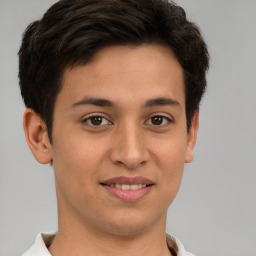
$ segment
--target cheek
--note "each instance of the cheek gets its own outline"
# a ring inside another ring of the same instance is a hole
[[[78,138],[70,138],[66,140],[57,142],[58,140],[54,141],[53,154],[53,162],[55,173],[56,179],[61,190],[67,197],[75,197],[79,194],[84,193],[83,191],[87,191],[89,194],[93,184],[96,182],[97,170],[99,170],[99,164],[101,163],[101,159],[102,151],[96,149],[96,145],[87,141],[86,142]]]
[[[184,137],[175,139],[168,140],[164,143],[157,149],[157,162],[158,166],[161,171],[160,182],[162,188],[160,188],[163,192],[163,197],[166,196],[169,203],[173,200],[177,193],[179,189],[181,182],[183,173],[185,156],[186,156],[186,140],[182,139]]]
[[[53,153],[53,157],[54,161],[61,165],[64,169],[68,166],[72,166],[75,172],[79,172],[79,170],[89,169],[93,169],[97,163],[100,163],[100,160],[104,154],[105,150],[104,146],[106,143],[99,141],[90,135],[85,135],[84,132],[80,130],[72,133],[67,132],[63,135],[59,134],[54,142]],[[67,134],[71,134],[68,137]],[[63,138],[67,138],[64,141]]]
[[[186,134],[181,136],[174,134],[174,135],[164,138],[160,141],[157,142],[159,143],[154,143],[154,156],[155,154],[157,161],[158,159],[157,163],[162,166],[163,169],[171,169],[175,170],[180,168],[180,166],[184,166],[187,148]]]

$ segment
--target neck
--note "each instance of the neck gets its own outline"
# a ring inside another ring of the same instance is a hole
[[[126,234],[105,232],[87,223],[81,224],[81,220],[75,219],[66,219],[59,216],[59,227],[58,232],[52,244],[49,248],[49,250],[52,256],[64,256],[75,255],[80,256],[84,255],[105,256],[138,256],[140,255],[157,256],[161,255],[166,256],[170,256],[170,253],[166,243],[165,224],[166,216],[163,216],[163,219],[157,221],[153,227],[134,233]]]

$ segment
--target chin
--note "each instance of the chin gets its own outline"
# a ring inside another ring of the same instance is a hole
[[[155,224],[161,222],[165,225],[165,218],[161,218],[154,216],[145,216],[145,214],[141,215],[141,217],[139,213],[126,213],[125,215],[119,216],[114,219],[114,223],[113,220],[108,222],[109,224],[104,226],[107,228],[107,232],[112,234],[115,235],[127,237],[128,236],[134,236],[139,235],[145,232],[150,229],[152,229]]]
[[[118,236],[118,237],[123,236],[124,238],[127,237],[132,237],[137,236],[145,232],[148,228],[143,225],[139,224],[141,225],[133,225],[135,226],[127,225],[117,225],[109,227],[110,228],[106,231],[110,234]]]

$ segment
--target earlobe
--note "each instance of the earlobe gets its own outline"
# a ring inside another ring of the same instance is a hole
[[[34,110],[28,108],[28,109],[25,110],[23,117],[23,126],[25,134],[26,140],[31,151],[37,161],[43,164],[52,163],[51,145],[49,141],[48,135],[45,123],[42,120],[38,114],[36,114]]]
[[[192,120],[191,126],[189,131],[188,133],[187,148],[185,160],[185,163],[189,163],[192,162],[194,157],[193,150],[196,143],[197,138],[197,134],[199,126],[199,112],[197,111],[194,116]]]

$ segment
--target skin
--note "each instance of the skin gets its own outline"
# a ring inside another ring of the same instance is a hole
[[[45,124],[33,110],[27,109],[24,115],[24,130],[29,147],[37,160],[42,164],[53,162],[55,175],[59,218],[59,231],[49,250],[53,256],[78,255],[130,255],[170,255],[165,238],[165,232],[167,209],[174,199],[179,189],[185,163],[192,162],[198,127],[198,112],[194,117],[189,133],[186,128],[185,95],[182,68],[169,48],[156,45],[144,45],[139,47],[123,46],[116,46],[105,48],[98,52],[88,64],[66,69],[63,78],[63,86],[56,100],[52,133],[52,145],[49,141]],[[130,177],[142,176],[152,180],[155,184],[148,195],[139,200],[132,202],[123,201],[107,193],[100,182],[118,176]],[[84,104],[85,97],[107,99],[114,106],[96,106],[92,104]],[[156,98],[171,99],[173,104],[149,104],[145,106],[146,102]],[[100,126],[94,119],[88,119],[93,115],[102,117]],[[155,122],[154,116],[162,116],[159,122]]]

